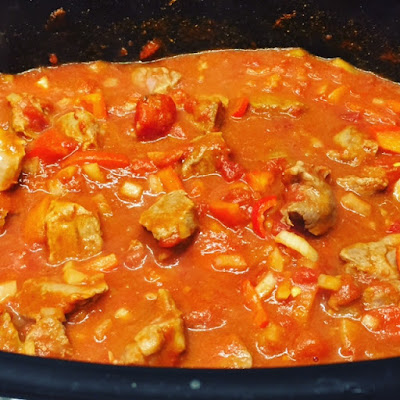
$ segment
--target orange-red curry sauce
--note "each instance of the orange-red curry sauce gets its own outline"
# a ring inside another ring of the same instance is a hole
[[[181,56],[151,63],[115,64],[100,62],[37,69],[16,76],[0,75],[0,202],[3,231],[0,238],[0,347],[4,351],[101,363],[133,365],[228,368],[267,367],[343,362],[400,355],[400,212],[400,154],[400,88],[396,84],[357,69],[339,59],[328,61],[309,56],[302,49],[249,51],[223,51]]]

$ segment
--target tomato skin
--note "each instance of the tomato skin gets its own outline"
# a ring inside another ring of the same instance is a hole
[[[259,200],[254,204],[252,214],[252,222],[254,231],[258,236],[262,238],[266,238],[267,232],[264,226],[265,218],[265,213],[272,208],[276,207],[277,201],[276,196],[268,196]]]
[[[42,131],[49,126],[48,120],[47,119],[45,115],[34,107],[30,105],[28,105],[24,108],[23,113],[29,120],[29,128],[33,130],[35,132],[40,132]]]
[[[162,94],[154,94],[146,97],[142,97],[137,104],[135,118],[135,128],[138,139],[142,141],[155,140],[166,135],[176,120],[176,106],[173,100],[170,96]]]
[[[293,353],[293,357],[297,360],[312,360],[318,362],[320,358],[326,356],[329,351],[329,346],[325,343],[315,334],[311,332],[304,332],[296,339],[292,353]]]
[[[313,285],[317,283],[318,279],[318,274],[315,270],[305,267],[297,267],[293,273],[292,278],[293,283],[299,285]]]
[[[247,217],[244,211],[240,207],[238,203],[232,203],[224,201],[215,201],[209,204],[209,210],[211,214],[225,225],[229,227],[234,228],[245,225],[247,222]]]
[[[238,100],[233,113],[230,115],[234,118],[242,118],[245,114],[249,106],[249,101],[248,97],[243,97],[239,99]]]
[[[269,323],[269,319],[266,312],[263,307],[261,300],[258,295],[255,289],[248,279],[243,281],[242,290],[244,296],[245,304],[254,314],[254,323],[261,328],[265,328]]]
[[[225,181],[230,182],[232,182],[240,179],[244,174],[245,173],[243,168],[237,163],[231,160],[229,160],[228,156],[221,156],[221,157],[217,166],[218,169]]]
[[[331,295],[328,302],[329,306],[337,310],[339,306],[345,306],[350,304],[357,299],[362,295],[361,289],[356,285],[352,276],[347,274],[341,276],[342,284],[339,290]]]

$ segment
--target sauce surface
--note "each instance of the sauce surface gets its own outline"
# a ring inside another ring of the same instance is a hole
[[[0,347],[3,351],[100,363],[211,368],[275,367],[363,360],[400,355],[400,154],[400,86],[355,68],[340,59],[322,60],[299,49],[250,51],[222,51],[180,56],[151,63],[113,64],[99,62],[38,69],[14,76],[0,75],[0,221],[3,226],[0,241]]]

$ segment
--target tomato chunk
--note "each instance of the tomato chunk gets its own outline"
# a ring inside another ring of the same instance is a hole
[[[234,111],[231,115],[234,118],[242,118],[245,114],[249,106],[249,101],[248,97],[243,97],[239,99],[238,99],[237,103],[236,103]]]
[[[146,43],[143,47],[140,53],[139,58],[141,61],[147,60],[154,56],[160,49],[162,45],[162,44],[161,40],[157,39],[153,39]]]
[[[170,96],[162,94],[154,94],[140,99],[137,104],[135,118],[135,128],[138,139],[142,141],[155,140],[166,135],[176,120],[176,107],[174,101]]]
[[[27,153],[26,158],[29,159],[34,157],[38,157],[46,163],[53,163],[67,156],[71,153],[78,147],[78,143],[73,139],[66,136],[57,130],[55,129],[49,129],[43,133],[35,140],[31,149]]]

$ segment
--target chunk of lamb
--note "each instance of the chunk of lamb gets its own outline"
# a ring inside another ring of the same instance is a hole
[[[295,165],[285,171],[285,178],[289,180],[288,197],[288,201],[282,210],[283,218],[284,222],[292,226],[299,221],[303,223],[305,228],[311,233],[316,236],[324,234],[335,224],[337,203],[331,187],[325,180],[329,174],[325,169],[315,169],[314,173],[307,172],[303,162],[299,161]]]
[[[23,317],[34,319],[38,319],[42,308],[60,309],[64,314],[70,313],[78,305],[86,302],[107,291],[108,287],[105,281],[103,273],[96,273],[88,279],[78,284],[68,284],[57,278],[41,278],[29,279],[25,281],[21,289],[11,302],[13,308]]]
[[[96,148],[98,145],[98,137],[102,131],[101,125],[92,114],[84,110],[78,109],[62,116],[57,120],[56,124],[62,133],[78,142],[82,147],[85,150],[89,148]]]
[[[379,167],[368,167],[364,169],[365,176],[361,177],[354,175],[350,175],[340,178],[336,180],[337,184],[343,188],[347,191],[351,191],[361,196],[369,196],[379,192],[384,191],[387,187],[389,183],[386,173],[384,169]]]
[[[359,272],[368,276],[384,281],[399,281],[400,275],[396,260],[396,250],[400,244],[400,234],[391,234],[376,242],[362,243],[357,243],[343,249],[340,253],[340,258],[346,262],[345,270],[350,273]],[[400,281],[396,286],[400,287]]]
[[[138,332],[135,337],[134,342],[127,345],[118,363],[126,365],[142,365],[147,363],[147,358],[158,354],[161,358],[164,352],[168,357],[168,362],[173,364],[175,359],[185,350],[186,346],[183,321],[181,312],[177,307],[169,291],[161,288],[158,292],[154,313],[156,317],[153,321]]]
[[[378,145],[375,141],[365,138],[365,135],[352,126],[348,126],[335,136],[334,137],[334,143],[343,148],[343,151],[332,150],[328,151],[327,154],[328,158],[337,162],[348,164],[354,167],[359,166],[367,158],[375,156],[378,150]]]
[[[22,344],[19,338],[18,332],[14,325],[8,312],[3,312],[5,313],[0,314],[0,350],[8,352],[21,352],[22,348]]]
[[[225,111],[225,107],[222,100],[216,96],[212,97],[205,97],[197,99],[193,102],[192,109],[187,110],[192,116],[193,122],[198,128],[205,132],[217,131],[220,130],[224,120]]]
[[[166,67],[138,67],[133,70],[132,75],[132,80],[134,84],[146,94],[150,94],[157,93],[162,94],[166,93],[177,85],[181,78],[181,74],[175,71],[167,69]]]
[[[196,138],[191,142],[189,149],[189,155],[187,156],[182,164],[182,175],[184,179],[194,175],[205,175],[214,173],[217,169],[217,165],[219,157],[224,154],[227,154],[228,150],[224,139],[221,132],[212,132]]]
[[[194,233],[198,226],[195,210],[195,204],[188,198],[186,193],[182,190],[177,190],[164,195],[160,199],[147,210],[142,213],[139,220],[140,224],[144,226],[147,230],[151,231],[153,235],[159,242],[160,246],[165,247],[172,247],[180,243],[189,237]]]
[[[25,343],[25,350],[28,354],[41,356],[44,357],[52,357],[63,358],[70,354],[72,349],[63,324],[65,321],[65,317],[61,310],[49,308],[42,308],[35,324],[31,326],[26,336]]]
[[[84,259],[98,254],[102,249],[103,242],[102,237],[99,220],[95,215],[80,205],[76,203],[57,200],[53,200],[50,204],[48,211],[45,217],[45,224],[47,239],[47,243],[50,251],[49,260],[52,263],[59,263],[69,259]]]
[[[14,133],[0,129],[0,191],[7,190],[17,182],[22,166],[22,160],[25,154],[25,141],[22,139],[17,137]]]
[[[48,125],[48,120],[46,115],[46,111],[39,100],[33,96],[26,94],[17,94],[13,93],[7,96],[8,103],[10,104],[12,111],[12,126],[15,131],[29,137],[30,136],[35,136],[35,134],[44,130]]]

